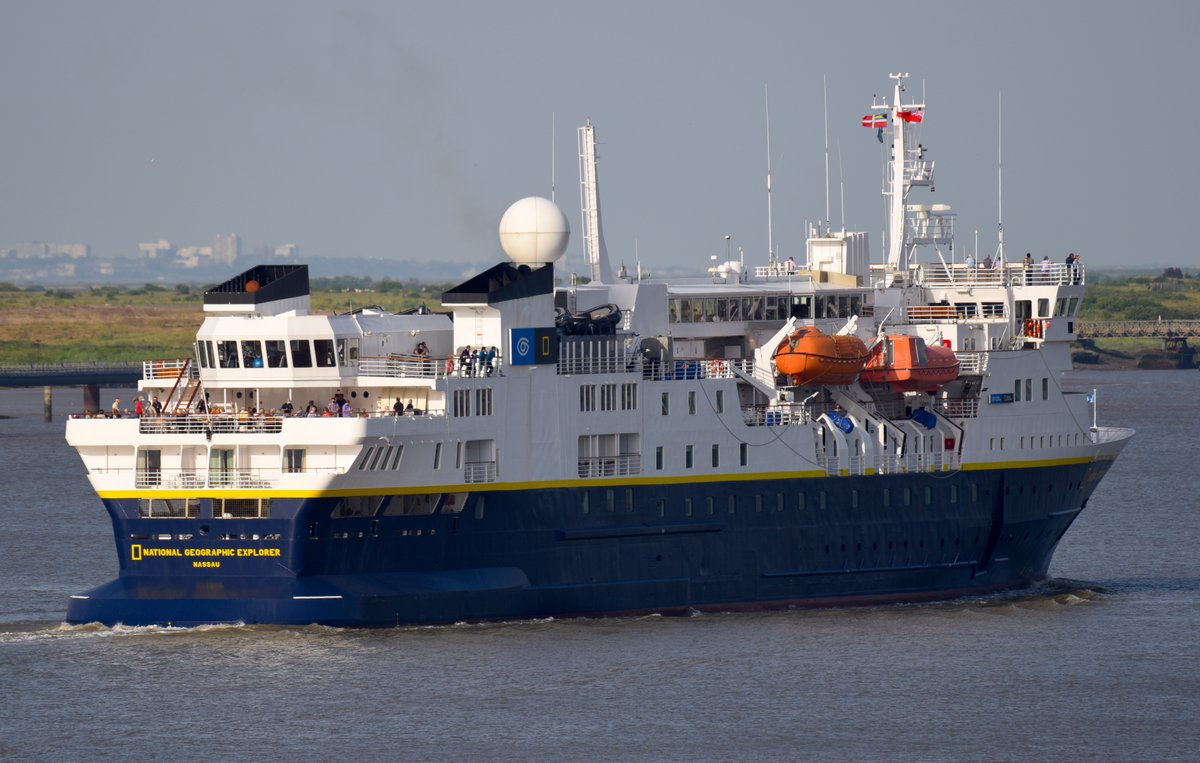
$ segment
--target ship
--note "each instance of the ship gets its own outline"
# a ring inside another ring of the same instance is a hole
[[[876,98],[862,123],[892,141],[883,168],[888,223],[881,261],[871,263],[867,233],[806,225],[807,262],[782,261],[773,250],[761,266],[734,255],[691,278],[657,279],[612,269],[602,234],[594,127],[579,127],[584,277],[561,264],[570,236],[568,219],[552,201],[533,196],[516,201],[500,218],[500,241],[507,258],[441,294],[441,307],[396,313],[370,307],[332,315],[313,313],[307,267],[299,264],[261,264],[207,290],[192,357],[145,361],[138,392],[157,403],[139,418],[84,413],[68,420],[66,432],[111,520],[119,569],[116,579],[70,598],[66,622],[174,626],[226,623],[383,627],[538,618],[624,616],[930,601],[1026,587],[1046,578],[1052,554],[1134,432],[1096,424],[1088,395],[1063,388],[1087,276],[1081,263],[1032,273],[999,252],[992,268],[953,258],[954,211],[918,198],[934,183],[935,163],[913,133],[925,124],[925,104],[905,101],[904,74],[895,74],[891,98]]]

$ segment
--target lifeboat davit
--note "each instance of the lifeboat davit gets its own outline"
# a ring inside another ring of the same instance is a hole
[[[959,361],[951,348],[937,345],[927,346],[923,338],[905,335],[889,335],[873,346],[860,378],[865,382],[886,383],[894,392],[911,392],[922,391],[933,394],[945,384],[957,378],[959,371]]]
[[[828,335],[811,326],[803,326],[794,331],[779,344],[771,357],[779,373],[789,376],[795,386],[821,385],[838,386],[853,383],[864,366],[867,358],[867,347],[857,336]]]

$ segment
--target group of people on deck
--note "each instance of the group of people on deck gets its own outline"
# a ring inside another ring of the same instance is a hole
[[[1053,264],[1048,255],[1044,256],[1040,263],[1036,263],[1031,252],[1027,252],[1021,263],[1025,285],[1031,285],[1035,283],[1050,284],[1053,279]],[[994,259],[988,254],[981,262],[977,262],[973,254],[968,253],[965,258],[964,265],[969,272],[973,273],[977,270],[993,270],[1002,271],[1005,267],[1004,259],[998,257]],[[1080,280],[1081,256],[1072,253],[1068,254],[1065,262],[1067,279],[1070,284],[1078,284]],[[1035,276],[1035,266],[1038,270]]]
[[[498,352],[496,346],[473,348],[465,345],[459,354],[458,365],[460,375],[469,377],[479,375],[490,377],[494,373]]]

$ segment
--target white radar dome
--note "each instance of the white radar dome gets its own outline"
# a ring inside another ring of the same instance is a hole
[[[570,236],[568,220],[554,202],[541,197],[527,197],[512,204],[504,214],[500,222],[499,231],[500,243],[505,252],[514,262],[524,264],[542,264],[551,263],[559,259],[565,251]]]

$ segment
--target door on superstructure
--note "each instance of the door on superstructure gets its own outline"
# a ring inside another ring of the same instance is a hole
[[[155,487],[161,485],[161,451],[157,449],[139,449],[137,454],[136,471],[136,487]]]
[[[214,487],[222,487],[232,485],[235,477],[235,467],[234,450],[230,448],[211,448],[209,455],[209,486]]]

